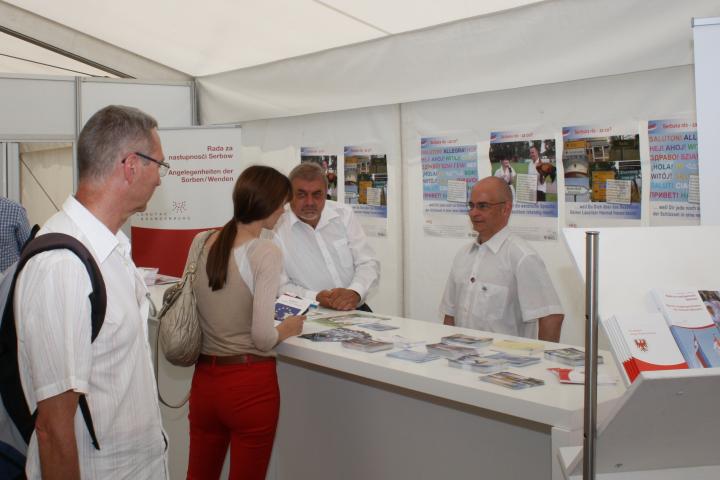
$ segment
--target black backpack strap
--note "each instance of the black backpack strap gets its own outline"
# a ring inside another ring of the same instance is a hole
[[[89,297],[91,304],[91,342],[95,340],[103,323],[107,306],[107,298],[105,284],[99,268],[92,255],[82,243],[74,237],[60,233],[48,233],[29,241],[24,247],[12,283],[2,321],[2,337],[8,342],[2,346],[6,350],[3,354],[11,353],[15,359],[15,369],[2,385],[3,401],[10,417],[27,443],[29,443],[34,428],[37,411],[31,414],[24,398],[17,359],[17,336],[14,312],[14,294],[18,276],[23,267],[33,256],[50,250],[67,249],[74,253],[83,263],[88,272],[92,287],[92,291]],[[80,395],[79,406],[95,449],[100,449],[85,395]],[[20,392],[19,398],[9,398],[8,392]]]
[[[91,437],[93,446],[96,450],[100,450],[99,442],[96,435],[92,418],[85,394],[81,394],[79,398],[79,407],[89,433]]]

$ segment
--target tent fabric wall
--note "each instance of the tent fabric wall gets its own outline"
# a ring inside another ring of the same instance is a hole
[[[300,160],[300,147],[323,147],[329,152],[338,152],[338,185],[342,184],[343,146],[374,144],[384,147],[387,156],[388,178],[388,224],[386,237],[369,237],[369,242],[377,254],[381,265],[381,276],[379,284],[369,295],[367,302],[377,312],[398,315],[402,314],[403,271],[402,260],[401,164],[399,106],[385,106],[372,108],[244,123],[242,140],[243,146],[241,158],[244,167],[256,164],[270,165],[287,174]]]
[[[506,131],[529,125],[534,131],[559,132],[564,125],[610,124],[620,121],[634,120],[642,127],[644,120],[694,114],[693,69],[686,66],[571,82],[465,96],[403,105],[402,111],[403,165],[405,202],[409,207],[404,218],[406,256],[414,261],[406,263],[405,280],[405,315],[411,318],[439,321],[438,307],[454,254],[467,240],[426,237],[423,232],[422,191],[422,173],[420,163],[420,136],[439,132],[469,130],[475,133],[479,142],[488,141],[491,131]],[[562,342],[581,345],[584,337],[584,288],[562,240],[532,243],[545,262],[568,318],[563,328]],[[643,159],[644,205],[648,198],[649,165],[647,155]],[[479,176],[489,175],[488,165],[481,161]],[[612,255],[612,251],[602,251],[602,240],[600,255]],[[647,133],[641,130],[639,134],[647,140]],[[562,226],[563,212],[561,207],[559,221]],[[628,274],[632,274],[632,268],[628,265]]]
[[[370,302],[377,312],[439,322],[438,306],[454,254],[467,240],[425,236],[423,229],[422,173],[420,159],[420,136],[470,131],[478,143],[489,141],[490,132],[526,127],[539,131],[558,133],[563,126],[634,121],[641,130],[644,119],[694,115],[693,71],[690,65],[657,70],[531,87],[389,106],[249,122],[243,124],[243,164],[264,163],[288,172],[298,161],[300,146],[335,146],[340,152],[343,145],[382,140],[388,145],[388,163],[392,182],[388,238],[371,240],[379,254],[383,269],[381,286]],[[584,289],[562,240],[532,243],[546,263],[567,315],[562,337],[563,342],[579,345],[583,343]],[[487,166],[480,161],[480,176],[488,175]],[[402,165],[399,157],[400,147],[395,144],[402,138]],[[643,157],[644,171],[648,172],[647,157]],[[647,201],[647,182],[643,189]],[[558,224],[562,225],[562,207]],[[397,203],[402,199],[402,212]],[[402,126],[398,133],[398,120]]]
[[[9,31],[25,36],[82,58],[93,60],[102,65],[109,67],[133,78],[152,79],[156,81],[186,81],[192,79],[189,75],[157,63],[111,44],[72,29],[66,26],[0,0],[0,12],[1,26]],[[137,35],[138,33],[130,28],[126,29],[128,35]],[[77,12],[77,15],[84,16],[87,12]]]
[[[495,14],[479,17],[260,66],[197,78],[201,124],[216,124],[400,103],[612,75],[693,64],[691,17],[720,15],[720,3],[715,0],[557,0],[551,0]]]

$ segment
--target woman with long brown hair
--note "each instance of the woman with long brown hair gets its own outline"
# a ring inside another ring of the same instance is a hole
[[[242,172],[235,185],[233,193],[234,216],[220,231],[212,235],[208,240],[198,262],[197,277],[193,287],[196,297],[203,337],[202,351],[193,376],[189,408],[190,440],[188,479],[217,479],[230,445],[230,479],[265,479],[278,419],[279,399],[274,347],[288,337],[301,333],[304,317],[288,317],[275,328],[274,323],[274,304],[280,285],[282,269],[282,253],[273,242],[258,238],[263,228],[272,229],[291,195],[291,185],[288,179],[275,169],[264,166],[251,166]]]

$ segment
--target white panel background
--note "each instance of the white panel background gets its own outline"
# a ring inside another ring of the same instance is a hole
[[[438,307],[454,255],[467,240],[426,237],[423,232],[422,181],[419,142],[421,136],[456,131],[473,131],[481,142],[487,142],[491,131],[503,131],[526,127],[536,131],[559,132],[562,126],[611,123],[630,120],[639,122],[652,118],[669,118],[681,114],[694,114],[693,67],[686,66],[622,75],[411,103],[402,105],[403,172],[406,210],[404,214],[405,238],[405,317],[439,322]],[[584,288],[562,241],[532,243],[546,264],[566,312],[561,342],[580,345],[584,342]],[[646,203],[648,170],[645,163],[643,194]],[[487,166],[481,162],[479,176],[488,175]],[[563,221],[562,202],[559,221]],[[601,250],[601,255],[613,255]],[[628,275],[634,274],[629,266]],[[641,132],[641,140],[647,133]]]
[[[0,80],[0,138],[12,140],[16,140],[31,137],[44,137],[56,139],[64,139],[74,137],[75,133],[75,79],[70,77],[55,77],[32,78],[17,76],[3,76]]]
[[[81,100],[80,105],[82,126],[96,112],[107,105],[116,104],[131,106],[138,108],[155,117],[160,127],[165,128],[190,126],[194,124],[192,83],[168,84],[146,84],[137,82],[81,79]]]
[[[287,174],[300,160],[300,148],[306,146],[323,146],[326,150],[338,152],[339,184],[344,181],[343,170],[342,148],[346,145],[378,144],[384,146],[388,164],[388,235],[384,238],[370,237],[369,242],[375,250],[381,264],[381,277],[379,285],[368,297],[368,303],[375,311],[397,315],[401,314],[403,293],[402,278],[402,253],[401,184],[399,118],[398,106],[385,106],[372,108],[243,123],[243,140],[242,163],[244,167],[254,164],[270,165]]]
[[[720,17],[712,19],[706,19],[706,25],[697,25],[693,28],[694,38],[695,70],[695,80],[698,128],[698,146],[701,196],[701,225],[720,225],[720,211],[717,207],[720,202],[720,189],[716,188],[717,180],[720,176],[720,165],[718,153],[720,149],[720,86],[718,80],[720,76],[720,63],[718,59],[718,47],[720,47]]]

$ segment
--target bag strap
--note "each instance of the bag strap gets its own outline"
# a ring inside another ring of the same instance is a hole
[[[17,335],[15,323],[14,304],[14,294],[18,277],[25,264],[34,256],[47,251],[62,249],[70,250],[82,261],[88,273],[91,283],[92,291],[89,297],[91,304],[91,343],[95,340],[103,323],[107,306],[106,287],[100,270],[93,256],[85,246],[77,239],[69,235],[61,233],[49,233],[32,239],[24,245],[12,282],[2,323],[3,337],[14,339],[14,344],[6,345],[13,349],[12,353],[17,359]],[[35,424],[37,410],[31,414],[24,396],[10,406],[3,395],[3,400],[7,410],[26,442],[29,443]],[[79,404],[88,431],[93,441],[94,448],[100,450],[85,394],[80,394]],[[3,388],[10,388],[21,393],[22,389],[19,367],[12,373],[12,377]],[[22,425],[17,423],[21,417],[31,419],[28,423]],[[35,227],[32,234],[37,233]]]
[[[216,230],[212,229],[200,233],[194,238],[190,248],[183,275],[181,282],[177,287],[182,289],[186,281],[190,281],[192,286],[193,280],[202,251],[208,239]],[[159,364],[160,358],[159,329],[158,325],[155,341],[155,371],[156,385],[160,402],[167,407],[175,409],[181,408],[189,401],[190,393],[190,389],[181,402],[176,404],[169,403],[162,395],[159,383]],[[161,316],[157,318],[161,322]]]

